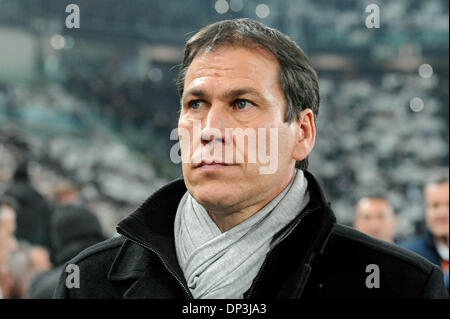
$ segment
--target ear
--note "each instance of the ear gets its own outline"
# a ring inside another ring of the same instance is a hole
[[[311,109],[308,108],[300,112],[299,117],[296,121],[297,129],[296,140],[293,157],[296,161],[300,161],[305,159],[311,152],[313,148],[315,143],[316,131],[314,119],[314,115]]]

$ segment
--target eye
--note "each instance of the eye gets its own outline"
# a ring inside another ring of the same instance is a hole
[[[234,102],[234,106],[238,109],[241,110],[245,110],[254,106],[256,106],[253,103],[247,100],[239,99],[241,100],[237,100]]]
[[[188,104],[189,107],[195,110],[198,110],[204,103],[204,101],[200,100],[192,100],[194,101],[190,101]]]

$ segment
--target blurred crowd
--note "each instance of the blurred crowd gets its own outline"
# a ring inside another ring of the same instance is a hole
[[[34,88],[23,85],[0,84],[0,290],[3,298],[50,298],[61,273],[63,264],[87,247],[105,239],[116,235],[115,226],[119,220],[137,207],[151,193],[167,181],[158,177],[151,166],[135,154],[131,153],[120,139],[110,131],[102,128],[102,121],[97,119],[93,113],[85,111],[87,102],[81,102],[56,85]]]
[[[3,298],[12,299],[37,298],[52,299],[53,291],[63,270],[62,266],[84,249],[106,239],[98,217],[87,207],[81,204],[73,190],[60,193],[57,202],[51,202],[37,191],[32,184],[28,170],[28,163],[24,162],[17,167],[11,184],[0,196],[0,293]]]
[[[421,227],[423,207],[420,203],[424,200],[422,190],[423,182],[429,179],[437,179],[448,174],[448,78],[442,77],[435,73],[431,78],[422,78],[416,73],[384,72],[362,71],[359,75],[337,74],[319,74],[320,87],[322,99],[317,123],[317,138],[315,148],[311,155],[310,170],[318,173],[330,197],[340,220],[350,224],[353,218],[350,212],[360,198],[376,193],[385,195],[395,208],[400,218],[399,231],[405,238],[421,230],[414,227]],[[410,100],[419,95],[424,103],[424,107],[418,111],[411,110]]]
[[[276,25],[282,31],[292,36],[306,48],[321,50],[331,48],[346,50],[353,50],[357,48],[370,48],[374,42],[390,44],[405,40],[405,30],[407,30],[406,37],[413,37],[419,43],[429,46],[440,47],[448,36],[448,1],[444,0],[423,1],[417,0],[379,0],[375,3],[381,8],[383,27],[375,33],[361,28],[366,6],[374,2],[370,0],[339,0],[293,1],[265,0],[270,9],[270,15],[263,20],[270,25]],[[220,14],[214,8],[216,1],[193,0],[188,2],[178,1],[152,0],[150,4],[147,0],[129,0],[126,4],[120,0],[98,0],[94,2],[87,0],[78,0],[77,4],[83,9],[83,27],[81,31],[101,33],[106,35],[117,34],[125,36],[131,34],[135,37],[155,41],[167,40],[182,42],[188,33],[199,29],[217,19],[237,18],[244,17],[257,18],[255,7],[262,1],[256,0],[229,0],[229,10]],[[4,4],[0,13],[0,17],[10,23],[23,24],[45,28],[45,22],[59,15],[70,1],[50,0],[42,1],[12,0],[2,0]],[[40,19],[33,19],[36,15]]]

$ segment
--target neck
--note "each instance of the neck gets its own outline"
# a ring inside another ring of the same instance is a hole
[[[254,215],[264,207],[283,191],[290,183],[295,174],[293,174],[284,181],[267,195],[262,197],[263,199],[254,204],[239,210],[232,211],[208,210],[208,214],[222,232],[225,232],[241,223],[247,219]]]
[[[253,206],[243,210],[225,214],[221,213],[217,213],[208,211],[208,213],[211,218],[217,225],[221,232],[225,232],[236,226],[252,216],[264,206],[264,205],[258,208],[260,205],[256,206]],[[269,202],[265,203],[266,204]]]

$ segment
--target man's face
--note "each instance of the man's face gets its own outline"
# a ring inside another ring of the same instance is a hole
[[[371,199],[367,198],[360,202],[357,208],[357,214],[354,226],[356,229],[368,235],[385,241],[392,242],[394,238],[396,229],[396,220],[392,209],[388,203],[381,199]]]
[[[0,271],[7,265],[9,261],[10,255],[17,247],[17,243],[14,235],[16,227],[15,214],[14,210],[10,207],[3,204],[0,208]]]
[[[179,128],[186,129],[189,133],[190,143],[186,146],[180,134],[180,141],[183,160],[182,168],[187,189],[207,210],[227,214],[233,213],[273,198],[288,184],[293,175],[295,160],[293,155],[297,131],[296,123],[284,123],[286,103],[284,95],[279,83],[279,66],[277,60],[269,53],[261,49],[224,46],[206,53],[201,53],[195,57],[187,72],[182,100],[182,108],[179,120]],[[266,139],[264,155],[270,154],[277,163],[275,171],[270,174],[261,174],[260,169],[263,165],[258,153],[263,144],[259,142],[253,151],[248,143],[237,143],[237,137],[226,133],[227,129],[253,130],[257,141],[261,133],[257,128],[265,128]],[[271,150],[269,128],[277,130],[276,142],[278,147]],[[226,147],[231,147],[236,158],[232,161],[225,160]],[[194,120],[201,122],[201,130],[194,130]],[[215,147],[222,150],[220,155],[210,151]],[[238,153],[244,158],[243,162],[235,161]],[[197,163],[200,154],[202,154],[203,163]],[[256,161],[249,160],[252,156],[256,157]],[[204,165],[213,162],[217,165]],[[189,153],[188,161],[184,156]],[[231,165],[222,165],[226,162]]]
[[[431,184],[427,186],[425,191],[426,209],[426,216],[427,224],[429,228],[435,237],[443,239],[448,242],[449,232],[449,182],[439,184]]]

